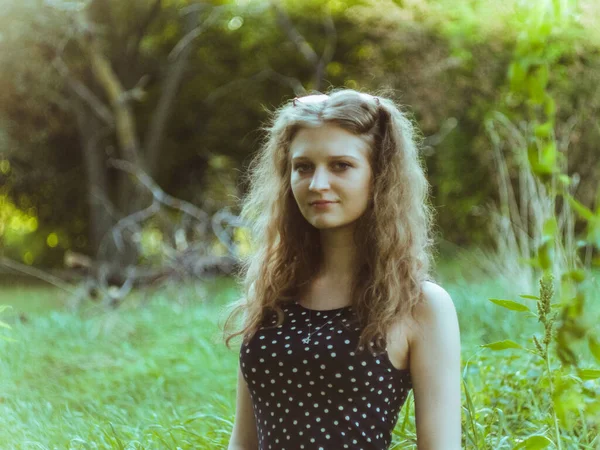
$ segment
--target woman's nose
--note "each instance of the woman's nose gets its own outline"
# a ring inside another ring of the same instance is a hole
[[[310,185],[309,189],[314,190],[320,190],[324,189],[329,188],[329,175],[326,168],[320,167],[321,168],[316,168]]]

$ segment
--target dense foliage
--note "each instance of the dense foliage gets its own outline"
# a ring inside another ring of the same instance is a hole
[[[192,48],[167,119],[157,155],[149,164],[160,169],[151,173],[166,191],[213,211],[244,191],[237,178],[260,139],[258,128],[266,118],[267,110],[306,89],[346,86],[370,90],[386,89],[412,112],[425,136],[424,150],[442,237],[456,245],[491,245],[487,206],[500,202],[492,139],[483,119],[495,111],[525,110],[516,98],[506,95],[510,74],[524,66],[513,65],[513,54],[521,48],[528,17],[543,17],[532,3],[461,2],[459,6],[442,1],[414,2],[369,1],[353,2],[290,2],[284,5],[287,25],[269,2],[225,2],[209,6],[193,1],[74,2],[30,0],[9,3],[2,18],[0,88],[1,216],[5,218],[0,234],[5,254],[30,264],[58,265],[67,247],[93,255],[97,250],[92,231],[99,221],[89,206],[104,201],[100,214],[118,216],[129,211],[120,186],[130,190],[119,171],[107,165],[109,157],[125,157],[115,132],[105,128],[76,90],[84,86],[101,104],[109,101],[94,71],[86,40],[91,29],[124,89],[129,90],[142,159],[148,161],[153,127],[169,75],[182,51],[181,40],[188,32],[192,15],[204,26],[189,43]],[[570,2],[567,26],[550,28],[537,44],[552,61],[545,73],[544,89],[554,98],[556,136],[560,151],[569,158],[569,173],[579,175],[578,197],[584,205],[593,206],[599,168],[597,147],[600,131],[594,121],[600,107],[598,42],[592,2]],[[96,139],[98,160],[92,171],[83,151],[87,142]],[[92,194],[100,169],[107,174],[105,197]],[[516,163],[511,155],[506,157],[512,180],[516,177]],[[304,43],[295,45],[286,26],[292,26]],[[523,57],[532,61],[539,57],[527,47]],[[319,62],[327,62],[319,79]]]

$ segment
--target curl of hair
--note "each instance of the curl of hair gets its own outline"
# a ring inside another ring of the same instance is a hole
[[[250,164],[248,172],[249,189],[241,204],[241,217],[249,226],[252,253],[242,260],[238,280],[243,288],[244,296],[234,304],[224,326],[225,343],[229,349],[229,341],[240,334],[247,340],[251,339],[269,313],[276,312],[277,326],[283,323],[282,305],[293,300],[302,287],[311,281],[320,269],[319,231],[304,219],[293,197],[290,183],[291,171],[289,149],[296,132],[303,127],[317,127],[323,124],[334,124],[367,140],[371,146],[370,161],[373,173],[372,195],[366,211],[357,221],[354,236],[360,264],[355,270],[352,289],[352,305],[363,328],[357,347],[364,346],[372,350],[382,350],[386,344],[386,334],[393,322],[413,313],[414,306],[422,301],[422,283],[432,279],[430,274],[433,257],[432,223],[434,211],[429,202],[429,185],[418,150],[419,138],[411,121],[391,99],[366,95],[354,90],[345,89],[330,92],[327,100],[317,103],[287,102],[275,111],[268,126],[264,128],[266,138]],[[230,331],[231,323],[241,312],[244,316],[241,329]]]

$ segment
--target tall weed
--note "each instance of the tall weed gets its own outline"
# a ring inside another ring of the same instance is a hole
[[[514,448],[545,448],[551,445],[558,449],[594,442],[590,436],[598,436],[598,421],[600,414],[597,382],[600,372],[597,367],[582,367],[581,354],[577,346],[581,341],[587,341],[591,355],[600,362],[600,346],[591,321],[585,310],[585,283],[600,260],[592,257],[594,247],[600,250],[600,203],[593,212],[573,198],[578,176],[569,177],[565,144],[562,149],[556,135],[556,106],[550,90],[551,75],[566,50],[560,39],[561,33],[576,26],[577,1],[558,2],[532,2],[523,7],[523,16],[518,24],[521,28],[507,76],[507,82],[498,106],[485,120],[490,137],[498,170],[501,205],[498,210],[492,212],[492,227],[497,245],[497,258],[486,261],[521,289],[531,292],[535,278],[540,278],[539,295],[522,294],[521,298],[536,302],[535,313],[525,303],[491,297],[490,302],[519,314],[524,313],[542,325],[542,337],[533,336],[531,349],[509,339],[483,345],[494,351],[516,350],[521,352],[523,366],[530,364],[529,355],[534,355],[545,369],[529,381],[540,387],[546,387],[548,394],[537,398],[547,415],[549,427],[520,439]],[[588,223],[584,236],[575,235],[575,212]],[[511,179],[511,164],[518,169],[518,183],[515,188]],[[552,303],[555,292],[554,279],[558,279],[558,302]]]

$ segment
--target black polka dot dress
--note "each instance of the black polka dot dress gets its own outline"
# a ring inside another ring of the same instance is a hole
[[[298,449],[327,450],[349,449],[358,450],[383,450],[389,448],[392,432],[404,403],[412,386],[409,370],[398,370],[391,363],[385,350],[373,356],[365,347],[357,347],[360,331],[352,306],[322,311],[308,309],[295,302],[282,307],[285,316],[283,324],[277,327],[267,328],[276,324],[276,314],[272,313],[249,342],[243,342],[240,349],[240,366],[250,392],[255,416],[260,450],[294,450]],[[309,334],[309,321],[312,335],[307,343],[303,341]]]

